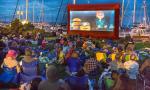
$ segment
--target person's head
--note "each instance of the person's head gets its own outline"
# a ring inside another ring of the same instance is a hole
[[[113,53],[117,53],[118,52],[118,48],[117,47],[113,47],[112,51]]]
[[[25,51],[25,56],[32,56],[32,50],[30,48],[26,48]]]
[[[123,47],[122,46],[118,46],[118,52],[122,52],[123,51]]]
[[[17,47],[17,45],[18,45],[16,41],[14,41],[11,43],[11,47]]]
[[[32,50],[32,56],[37,55],[37,54],[35,50]]]
[[[125,50],[131,49],[129,50],[134,50],[135,45],[134,42],[128,42],[125,46]]]
[[[73,51],[75,52],[73,52],[71,57],[74,58],[78,58],[79,57],[77,52]]]
[[[64,43],[64,46],[67,46],[68,44],[68,42],[66,40]]]
[[[136,61],[136,55],[135,54],[131,54],[130,56],[130,60],[135,61]]]
[[[46,71],[46,75],[48,79],[48,80],[54,82],[52,81],[57,81],[59,78],[59,76],[57,68],[53,65],[49,65],[49,66]]]
[[[115,56],[115,60],[119,61],[121,57],[121,54],[119,53],[118,52]]]
[[[102,11],[97,11],[96,13],[96,17],[99,19],[103,19],[104,17],[104,12]]]
[[[126,52],[130,54],[131,52],[132,54],[133,48],[129,47],[128,47],[126,48]]]
[[[96,53],[95,55],[94,51],[89,51],[88,53],[91,59],[92,58],[96,58]]]
[[[33,79],[30,84],[31,84],[31,86],[30,90],[38,90],[38,87],[40,83],[42,80],[40,77],[37,77]]]
[[[62,47],[59,47],[58,50],[58,52],[62,51]]]
[[[45,52],[40,52],[40,55],[43,57],[47,56],[47,53]]]
[[[113,80],[117,80],[118,76],[119,75],[117,71],[112,71],[112,72],[111,76]]]
[[[9,50],[6,56],[7,59],[7,57],[16,58],[17,56],[17,52],[14,50]]]

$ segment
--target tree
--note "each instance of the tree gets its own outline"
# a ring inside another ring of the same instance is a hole
[[[11,22],[10,32],[16,34],[22,34],[26,32],[27,31],[33,31],[34,30],[34,26],[35,25],[31,24],[31,22],[29,22],[23,25],[21,21],[19,19],[15,19],[15,20]]]
[[[15,19],[15,20],[11,22],[11,29],[10,27],[11,33],[22,33],[23,29],[23,26],[20,20],[19,19]]]
[[[24,30],[34,30],[34,25],[30,22],[26,24],[24,24],[23,29]]]

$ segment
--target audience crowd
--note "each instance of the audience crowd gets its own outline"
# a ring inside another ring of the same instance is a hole
[[[134,48],[135,48],[134,42],[131,40],[126,43],[118,40],[100,40],[94,39],[90,37],[81,37],[78,35],[69,35],[71,36],[63,35],[59,35],[53,40],[46,40],[45,36],[40,36],[40,34],[34,38],[33,36],[27,37],[11,35],[4,36],[0,34],[0,66],[1,64],[0,73],[0,88],[3,89],[7,88],[11,89],[22,90],[150,90],[150,58],[148,57],[143,60],[139,60],[139,55]]]

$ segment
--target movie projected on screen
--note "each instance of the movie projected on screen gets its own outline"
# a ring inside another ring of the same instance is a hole
[[[79,11],[80,10],[76,11],[70,11],[70,30],[88,31],[107,31],[112,32],[114,31],[115,23],[114,25],[115,14],[115,10],[97,10],[87,11],[89,10],[83,11]]]

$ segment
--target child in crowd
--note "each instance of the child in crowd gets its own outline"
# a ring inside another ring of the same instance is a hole
[[[58,54],[57,58],[58,56],[58,63],[63,64],[64,62],[65,54],[63,52],[61,46],[58,50],[57,56]]]
[[[112,53],[107,57],[110,58],[113,62],[115,59],[115,57],[118,52],[118,48],[117,47],[113,47]]]
[[[47,55],[50,61],[51,62],[55,61],[57,58],[57,54],[56,49],[52,48],[49,50],[49,51],[48,55]]]
[[[44,50],[46,47],[47,42],[45,38],[42,40],[42,44],[41,46]]]
[[[40,75],[44,76],[45,78],[46,72],[46,67],[49,63],[50,61],[48,57],[47,58],[47,53],[45,52],[41,52],[39,58],[39,65]]]

